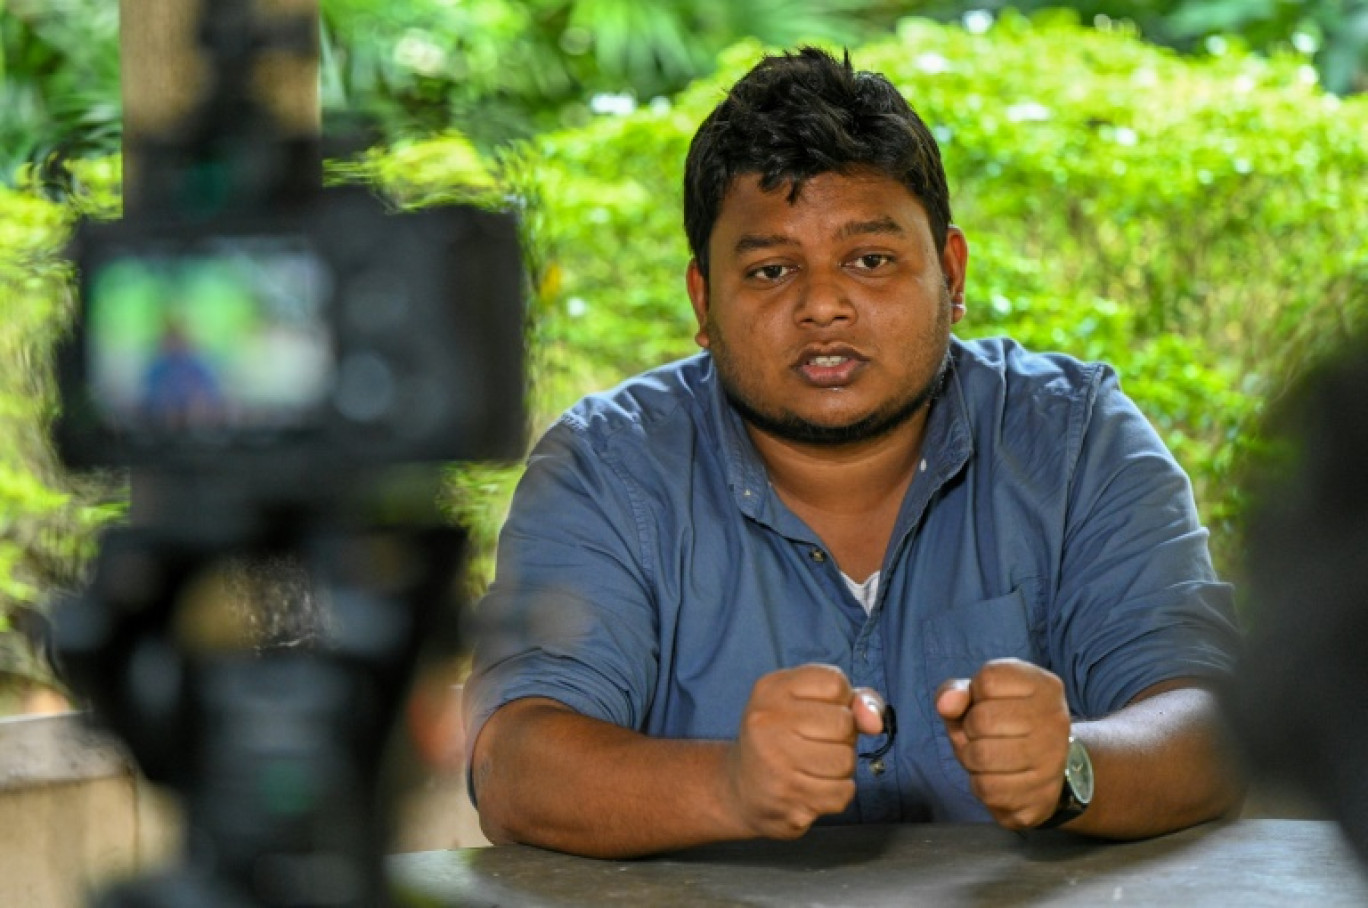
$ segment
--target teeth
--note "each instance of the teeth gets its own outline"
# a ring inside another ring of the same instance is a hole
[[[815,357],[811,360],[812,364],[821,367],[834,367],[842,364],[848,359],[843,356],[827,355],[829,356],[819,356]]]

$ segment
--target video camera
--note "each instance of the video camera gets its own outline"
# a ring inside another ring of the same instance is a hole
[[[90,588],[56,604],[53,647],[61,672],[98,718],[123,737],[146,776],[175,788],[187,807],[184,866],[111,892],[105,905],[378,905],[389,901],[380,862],[385,839],[379,770],[390,729],[424,647],[456,648],[465,534],[442,519],[437,504],[445,461],[520,458],[524,444],[523,269],[514,217],[473,207],[451,207],[397,215],[361,188],[323,188],[317,139],[288,135],[253,92],[263,54],[316,53],[316,18],[261,20],[248,0],[204,2],[199,25],[211,86],[180,130],[137,147],[141,173],[122,222],[81,224],[73,240],[80,304],[75,324],[55,351],[62,409],[53,434],[60,456],[72,468],[129,468],[132,476],[131,520],[103,536]],[[312,625],[299,640],[266,640],[224,601],[225,563],[302,564]]]
[[[515,228],[507,217],[476,209],[435,209],[393,217],[369,193],[339,190],[319,194],[317,204],[301,210],[191,223],[164,215],[81,227],[75,241],[82,314],[58,361],[64,409],[56,433],[65,462],[76,467],[126,466],[204,481],[245,483],[251,497],[267,498],[363,475],[369,470],[402,463],[506,457],[521,446],[520,277]]]

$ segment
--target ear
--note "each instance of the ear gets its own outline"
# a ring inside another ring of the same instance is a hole
[[[965,287],[968,257],[967,241],[963,231],[951,224],[948,228],[945,246],[941,256],[941,264],[951,302],[951,324],[958,323],[966,314],[965,297]]]
[[[702,348],[709,348],[711,342],[706,329],[709,302],[707,278],[701,274],[696,258],[690,260],[686,274],[687,289],[698,325],[698,329],[695,335],[695,341]]]

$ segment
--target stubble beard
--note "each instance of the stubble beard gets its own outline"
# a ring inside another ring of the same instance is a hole
[[[788,442],[821,447],[847,446],[882,438],[908,422],[940,394],[949,366],[949,295],[947,291],[942,301],[942,316],[937,320],[938,334],[943,340],[943,350],[936,371],[925,384],[908,395],[849,423],[830,425],[812,422],[791,411],[778,408],[766,410],[742,391],[737,363],[723,333],[709,316],[707,328],[711,341],[710,348],[725,397],[742,418],[762,432]]]

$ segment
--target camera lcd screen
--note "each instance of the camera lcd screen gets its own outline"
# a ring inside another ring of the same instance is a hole
[[[106,256],[87,277],[87,366],[92,404],[105,428],[125,437],[247,435],[308,427],[317,421],[335,380],[336,357],[328,310],[332,282],[326,264],[302,238],[218,237],[192,245]]]

